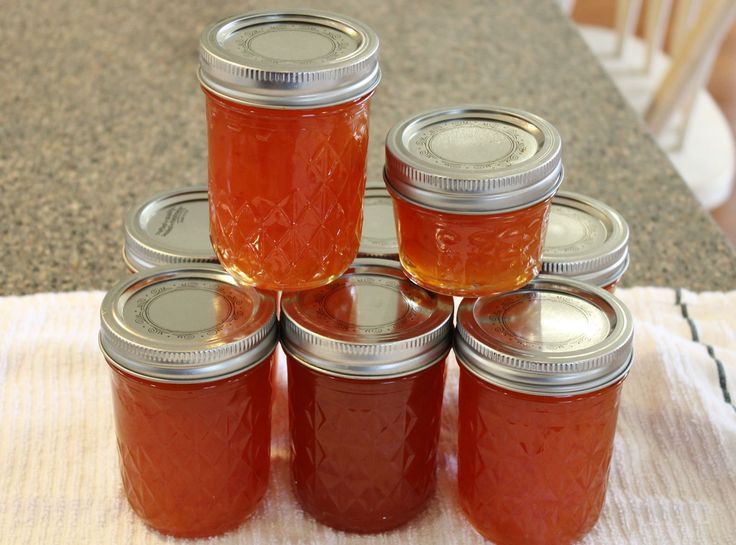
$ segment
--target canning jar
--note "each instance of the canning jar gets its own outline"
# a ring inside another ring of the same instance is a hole
[[[437,453],[446,359],[452,340],[452,302],[449,297],[433,294],[409,282],[395,262],[358,261],[331,285],[283,296],[281,309],[282,345],[287,356],[291,473],[295,493],[304,510],[323,523],[344,531],[367,533],[387,530],[405,523],[423,509],[435,490]]]
[[[632,319],[627,309],[607,291],[571,279],[543,275],[524,288],[511,293],[463,301],[458,311],[454,350],[460,366],[459,392],[458,477],[460,503],[470,521],[483,536],[500,545],[566,545],[584,536],[596,523],[604,502],[622,384],[632,363]]]
[[[385,188],[368,187],[366,190],[363,202],[363,224],[361,241],[358,253],[358,257],[376,257],[380,258],[398,260],[398,246],[392,200]]]
[[[210,237],[221,263],[240,283],[270,290],[299,290],[326,284],[344,272],[357,254],[361,232],[361,210],[365,179],[370,98],[380,79],[377,35],[363,23],[341,15],[311,10],[253,12],[221,21],[204,30],[201,37],[199,78],[205,95],[209,150]]]
[[[194,264],[152,269],[131,276],[114,286],[102,302],[100,345],[111,371],[114,416],[123,488],[133,510],[151,527],[163,533],[183,537],[211,536],[236,527],[251,514],[266,491],[269,475],[272,361],[277,339],[274,298],[250,288],[240,287],[220,266]]]
[[[203,185],[179,188],[158,193],[138,203],[127,213],[124,226],[125,240],[123,251],[123,259],[129,271],[134,273],[146,269],[180,263],[218,262],[209,238],[209,220],[207,187]]]
[[[413,281],[430,290],[450,295],[475,297],[514,290],[528,282],[539,273],[541,251],[550,201],[563,179],[560,136],[553,126],[537,116],[517,110],[487,106],[459,106],[420,113],[395,125],[387,134],[384,178],[394,201],[401,264]]]
[[[628,248],[629,230],[626,220],[613,208],[600,201],[577,193],[560,191],[552,200],[547,232],[543,247],[542,268],[543,273],[566,276],[601,287],[613,293],[629,264],[629,252]]]

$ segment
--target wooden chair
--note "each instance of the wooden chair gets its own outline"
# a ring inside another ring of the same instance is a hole
[[[642,0],[617,0],[614,29],[578,25],[583,37],[632,107],[640,113],[682,176],[706,208],[714,208],[727,199],[731,191],[735,173],[736,146],[727,120],[705,88],[722,41],[736,18],[736,0],[648,0],[642,10]],[[643,32],[641,38],[634,35],[640,19]],[[664,43],[669,28],[669,47],[665,52]]]

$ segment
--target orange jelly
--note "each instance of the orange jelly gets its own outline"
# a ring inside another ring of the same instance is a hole
[[[508,391],[485,382],[462,367],[460,378],[458,457],[458,484],[462,507],[475,527],[487,538],[500,545],[539,545],[572,543],[587,533],[597,521],[604,502],[622,382],[589,394],[564,398],[529,395]]]
[[[436,488],[436,462],[445,371],[445,360],[451,344],[452,301],[449,297],[433,294],[409,282],[395,262],[375,260],[358,261],[343,276],[327,286],[282,297],[282,344],[287,355],[289,379],[288,384],[291,473],[295,493],[302,507],[319,522],[344,531],[365,533],[385,531],[405,523],[423,510]]]
[[[521,210],[493,215],[471,215],[453,214],[422,208],[396,196],[394,206],[399,244],[402,249],[401,262],[408,275],[421,286],[442,293],[474,297],[492,292],[512,290],[526,284],[540,273],[540,258],[549,207],[549,199]]]
[[[394,126],[387,135],[384,180],[393,197],[400,259],[403,268],[413,281],[426,288],[443,294],[474,297],[510,291],[524,285],[538,274],[550,200],[563,180],[560,136],[552,125],[535,115],[517,110],[487,106],[459,106],[420,113]]]
[[[251,288],[238,287],[224,270],[214,265],[184,265],[137,274],[113,287],[102,303],[100,343],[112,375],[113,406],[123,488],[131,507],[149,526],[161,532],[180,537],[198,537],[216,535],[239,526],[254,510],[265,493],[269,479],[272,373],[277,338],[274,299]]]
[[[360,244],[368,135],[369,96],[347,104],[314,110],[280,110],[252,107],[228,101],[206,92],[209,145],[210,238],[222,265],[242,283],[270,290],[306,289],[329,282],[344,272],[356,255]]]
[[[215,23],[202,34],[200,45],[200,79],[206,98],[209,157],[210,238],[221,263],[240,283],[268,290],[302,290],[326,284],[344,272],[355,257],[360,243],[368,138],[368,116],[371,96],[379,81],[378,38],[372,30],[358,21],[336,14],[311,10],[296,10],[285,12],[254,12]]]
[[[460,503],[472,525],[484,536],[498,545],[563,545],[575,542],[589,532],[599,518],[605,498],[622,385],[632,361],[632,317],[621,303],[605,291],[573,280],[543,275],[522,289],[508,294],[463,301],[458,311],[455,350],[460,368],[458,432],[458,483]]]

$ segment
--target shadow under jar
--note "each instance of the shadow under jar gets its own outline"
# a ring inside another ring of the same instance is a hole
[[[626,221],[619,212],[602,202],[577,193],[560,191],[552,200],[546,237],[544,241],[542,257],[542,273],[565,276],[600,287],[612,293],[629,266],[629,229]]]
[[[217,259],[209,238],[209,214],[207,186],[202,185],[179,188],[158,193],[135,205],[126,216],[124,228],[125,234],[125,242],[123,250],[123,259],[129,271],[133,273],[159,266],[190,263],[216,263]]]
[[[433,294],[411,283],[394,263],[370,259],[365,265],[358,261],[331,285],[282,297],[282,345],[287,356],[291,470],[294,491],[302,507],[318,521],[344,531],[366,533],[385,531],[404,524],[424,509],[436,487],[436,459],[445,373],[445,361],[452,342],[452,298]]]
[[[517,292],[463,301],[458,311],[454,350],[460,367],[459,393],[458,480],[460,503],[470,521],[483,536],[500,545],[564,545],[574,542],[590,531],[599,517],[605,497],[622,385],[633,361],[631,314],[617,299],[604,290],[562,277],[543,275]]]
[[[163,533],[181,537],[214,536],[236,527],[252,513],[267,489],[269,470],[273,355],[278,339],[273,297],[239,285],[217,265],[184,265],[166,268],[156,268],[132,276],[113,287],[102,302],[100,346],[111,371],[114,415],[123,486],[130,505],[146,524]]]
[[[239,282],[269,290],[300,290],[326,284],[344,272],[357,254],[361,234],[362,208],[368,139],[368,119],[370,99],[380,79],[377,35],[366,25],[341,15],[311,10],[255,12],[223,20],[206,29],[201,36],[199,77],[205,94],[209,149],[210,238],[221,263]]]
[[[387,135],[384,180],[393,197],[401,264],[413,281],[430,290],[450,295],[474,297],[513,290],[528,282],[539,273],[541,252],[550,200],[563,180],[560,136],[554,127],[538,116],[517,110],[480,105],[469,105],[423,112],[405,120],[393,127]]]

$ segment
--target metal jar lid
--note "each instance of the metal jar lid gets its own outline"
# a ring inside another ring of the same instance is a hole
[[[241,372],[260,362],[273,351],[278,341],[274,296],[246,287],[239,286],[219,265],[191,264],[172,267],[155,268],[131,276],[115,285],[107,294],[101,305],[100,345],[109,362],[127,372],[156,382],[207,382],[224,378]]]
[[[461,214],[485,214],[509,211],[529,206],[553,195],[563,180],[560,134],[552,125],[540,117],[520,110],[480,105],[467,105],[427,111],[406,119],[393,127],[387,135],[384,178],[388,188],[405,199],[426,208]]]
[[[451,298],[429,292],[410,282],[399,268],[393,265],[386,266],[358,260],[339,278],[329,285],[301,292],[284,293],[281,303],[281,337],[284,350],[305,364],[322,372],[337,376],[361,379],[381,379],[406,375],[418,371],[435,363],[446,355],[452,345],[452,321],[453,303]]]
[[[455,352],[460,363],[483,380],[509,390],[537,395],[564,396],[586,393],[601,389],[623,378],[629,370],[633,356],[633,327],[631,314],[620,301],[604,290],[584,283],[563,277],[542,275],[520,290],[500,295],[463,300],[458,310],[455,340]]]
[[[134,206],[127,214],[124,227],[125,232],[124,259],[129,268],[135,271],[176,263],[217,262],[217,258],[211,244],[209,236],[209,219],[207,186],[199,185],[161,192]]]
[[[358,257],[379,257],[393,259],[398,259],[398,244],[393,209],[393,203],[390,194],[384,189],[370,189],[366,190],[363,202],[363,220],[362,235],[358,253]]]
[[[629,229],[625,219],[614,209],[598,200],[572,192],[559,192],[552,201],[542,256],[542,272],[567,276],[602,287],[617,281],[623,274],[629,265],[629,253],[628,249]]]
[[[324,11],[301,9],[297,10],[252,12],[222,20],[206,28],[201,35],[199,52],[200,62],[199,77],[203,86],[212,92],[232,101],[263,107],[291,109],[333,105],[356,99],[372,91],[379,83],[381,76],[378,60],[379,41],[375,32],[363,23],[348,17]]]

